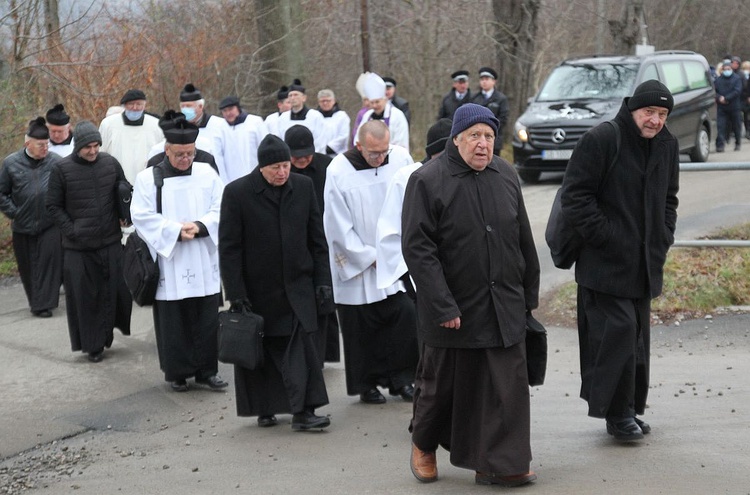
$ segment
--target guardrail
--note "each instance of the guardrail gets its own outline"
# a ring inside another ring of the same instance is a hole
[[[680,172],[718,171],[750,170],[750,162],[727,162],[705,163],[694,163],[680,163]],[[731,240],[715,239],[713,240],[676,240],[672,247],[729,247],[750,248],[750,240]]]

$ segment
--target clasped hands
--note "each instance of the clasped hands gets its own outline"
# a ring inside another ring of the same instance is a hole
[[[184,222],[181,227],[180,236],[181,240],[185,241],[194,239],[199,232],[199,227],[193,222]]]

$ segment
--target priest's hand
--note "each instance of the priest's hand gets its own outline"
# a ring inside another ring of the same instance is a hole
[[[315,288],[316,300],[318,307],[318,314],[322,315],[326,315],[335,312],[335,303],[334,303],[332,287],[328,286],[318,286]]]
[[[455,329],[457,330],[460,329],[461,323],[460,317],[456,317],[448,321],[441,323],[440,324],[441,327]]]

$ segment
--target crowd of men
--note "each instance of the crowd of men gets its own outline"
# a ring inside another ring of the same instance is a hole
[[[64,283],[71,348],[98,364],[113,342],[114,328],[129,336],[132,299],[123,278],[123,237],[140,235],[160,269],[160,278],[152,310],[160,369],[173,392],[187,392],[195,383],[218,391],[229,386],[218,374],[217,351],[218,312],[226,300],[230,312],[254,311],[265,319],[264,366],[254,370],[233,367],[238,416],[256,416],[260,428],[278,425],[277,414],[291,414],[292,430],[326,429],[331,419],[315,412],[329,402],[322,370],[326,361],[339,361],[339,330],[343,337],[347,393],[366,404],[384,404],[388,394],[413,403],[411,471],[420,482],[437,481],[436,448],[450,449],[452,464],[476,471],[476,483],[516,487],[537,479],[530,469],[530,398],[526,365],[525,332],[538,300],[540,268],[518,177],[499,155],[509,100],[495,88],[497,71],[483,66],[479,71],[480,91],[470,92],[468,70],[455,71],[435,123],[427,132],[426,158],[415,164],[409,151],[409,104],[396,93],[396,80],[365,72],[356,83],[364,103],[353,125],[329,88],[318,92],[318,109],[308,107],[306,89],[298,79],[277,92],[278,110],[264,119],[246,112],[235,95],[220,101],[221,117],[207,113],[202,91],[190,82],[178,93],[179,107],[156,117],[147,112],[147,95],[137,88],[125,91],[118,107],[97,126],[85,119],[73,127],[62,103],[30,122],[23,149],[7,157],[0,172],[0,208],[12,221],[13,243],[22,280],[33,316],[51,317]],[[607,432],[624,441],[638,440],[651,427],[634,417],[643,412],[649,370],[636,369],[636,351],[648,350],[648,303],[661,289],[661,268],[676,216],[675,140],[663,126],[673,103],[668,90],[658,83],[638,89],[619,114],[635,167],[658,167],[664,187],[638,193],[632,179],[629,204],[618,204],[623,195],[614,185],[603,213],[596,205],[601,170],[575,166],[589,149],[576,150],[564,183],[563,207],[591,245],[580,257],[589,265],[576,268],[582,296],[582,325],[593,341],[581,344],[582,355],[614,338],[602,329],[617,324],[618,370],[601,361],[604,351],[589,355],[581,396],[590,402],[590,416],[606,418]],[[605,251],[618,243],[602,236],[614,229],[592,224],[591,218],[620,225],[620,215],[632,226],[648,217],[647,229],[660,244],[630,251],[632,288],[623,291],[599,284],[603,272],[615,283],[622,268]],[[670,154],[643,156],[653,138],[665,141]],[[637,209],[643,192],[660,212],[649,217]],[[585,163],[611,163],[611,157],[596,156]]]
[[[715,144],[716,152],[723,152],[733,134],[735,143],[734,151],[740,151],[744,126],[744,137],[750,140],[750,61],[742,62],[739,56],[726,55],[724,59],[715,67],[714,82],[716,93],[717,115],[717,134]]]

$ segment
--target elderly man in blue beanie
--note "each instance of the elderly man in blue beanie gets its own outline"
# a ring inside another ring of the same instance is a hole
[[[412,174],[406,188],[402,221],[402,252],[416,288],[422,352],[415,385],[412,431],[411,471],[420,482],[437,480],[436,450],[439,445],[449,450],[451,464],[476,471],[475,482],[482,485],[519,486],[537,479],[530,469],[530,403],[526,363],[525,330],[527,313],[537,306],[540,268],[518,177],[509,164],[492,153],[499,122],[490,109],[468,102],[457,109],[444,153]]]
[[[649,385],[650,301],[662,292],[663,268],[668,249],[673,242],[677,216],[679,180],[679,149],[677,140],[664,124],[674,105],[673,97],[667,87],[659,81],[650,80],[638,85],[632,97],[625,97],[618,113],[612,121],[593,128],[581,137],[568,164],[561,191],[561,206],[565,218],[585,240],[575,265],[575,276],[578,287],[578,325],[582,384],[579,396],[588,402],[588,416],[606,419],[606,430],[616,441],[627,442],[641,440],[652,428],[636,416],[644,414]]]

